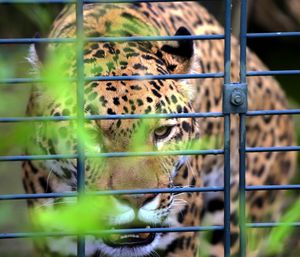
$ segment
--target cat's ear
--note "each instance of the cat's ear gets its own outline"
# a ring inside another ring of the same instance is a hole
[[[171,72],[176,73],[187,73],[191,67],[194,53],[194,44],[192,39],[183,39],[185,40],[181,40],[170,42],[169,44],[165,44],[161,47],[161,51],[165,52],[167,55],[168,68]],[[176,31],[175,36],[190,36],[191,34],[188,30],[188,29],[184,27],[181,27]]]
[[[37,42],[30,45],[29,54],[27,59],[34,69],[39,69],[45,60],[45,54],[46,44],[44,43]],[[36,33],[34,37],[35,38],[40,38],[40,34],[38,33]]]

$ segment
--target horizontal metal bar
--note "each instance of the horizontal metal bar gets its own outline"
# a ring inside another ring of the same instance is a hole
[[[267,76],[284,75],[300,75],[300,70],[274,70],[270,71],[249,71],[245,74],[248,76]]]
[[[223,230],[223,226],[193,226],[189,227],[185,227],[153,228],[144,228],[124,229],[106,230],[92,231],[81,234],[88,235],[97,235],[114,234],[118,234],[141,233],[152,233],[175,232],[189,232],[206,231]],[[76,233],[60,232],[25,232],[21,233],[0,233],[0,239],[25,238],[43,237],[72,236],[77,235]]]
[[[77,158],[77,155],[75,154],[57,154],[53,155],[29,155],[11,156],[0,156],[0,162],[7,161],[17,161],[34,160],[44,160],[63,159],[73,159]]]
[[[152,2],[178,2],[197,1],[195,0],[84,0],[83,3],[133,3]],[[32,4],[36,3],[41,4],[58,3],[69,4],[76,3],[76,0],[0,0],[0,5],[1,3],[6,4],[12,4],[19,3],[28,4]]]
[[[175,36],[140,36],[120,37],[94,37],[86,38],[85,41],[88,42],[123,42],[128,41],[126,42],[133,41],[169,41],[190,40],[217,40],[224,39],[224,34],[208,34],[206,35],[203,34],[199,35],[189,35],[185,36],[181,35]]]
[[[89,235],[95,235],[118,234],[141,233],[146,233],[181,232],[187,232],[208,231],[223,230],[225,226],[192,226],[188,227],[152,228],[145,228],[123,229],[107,230],[91,231],[82,234]],[[20,232],[18,233],[0,233],[0,239],[26,238],[47,237],[53,237],[62,236],[60,237],[69,236],[73,236],[77,233],[67,232]],[[300,227],[300,222],[292,222],[288,223],[280,222],[265,222],[263,223],[247,223],[246,226],[248,228],[268,228],[286,226]]]
[[[137,75],[127,76],[107,76],[87,77],[86,76],[85,81],[89,82],[94,81],[116,81],[147,80],[158,80],[175,79],[173,80],[182,79],[189,79],[212,78],[222,78],[224,75],[223,71],[218,73],[212,73],[190,74],[177,74],[149,75],[141,76]],[[47,81],[41,78],[9,78],[7,79],[0,79],[0,84],[18,84],[23,83],[21,84],[32,83],[43,83],[47,82]],[[64,79],[63,81],[70,82],[76,81],[76,78],[72,78],[68,79]]]
[[[85,156],[87,158],[102,158],[127,157],[150,156],[155,156],[178,155],[217,155],[225,153],[222,149],[213,149],[211,150],[183,150],[169,151],[165,151],[157,152],[159,151],[141,152],[112,152],[108,153],[90,154],[86,153]],[[73,159],[78,158],[78,154],[57,154],[55,155],[33,155],[11,156],[0,156],[0,162],[7,161],[14,161],[35,160],[39,160],[62,159]]]
[[[137,152],[114,152],[108,153],[90,154],[86,154],[86,157],[93,158],[103,158],[124,157],[128,157],[149,156],[156,156],[177,155],[219,155],[224,153],[225,152],[221,149],[213,149],[209,150],[185,150],[167,151]]]
[[[246,226],[248,228],[267,228],[280,227],[285,226],[296,227],[300,227],[300,222],[291,222],[287,223],[281,222],[263,222],[261,223],[247,223]]]
[[[263,110],[249,111],[245,114],[248,116],[253,116],[270,115],[293,115],[300,114],[300,109],[289,109],[284,110]]]
[[[85,42],[113,42],[146,41],[167,41],[192,40],[215,40],[224,39],[224,34],[212,34],[210,35],[205,35],[173,36],[142,36],[120,37],[89,37],[84,39]],[[3,39],[0,39],[0,44],[23,44],[44,43],[73,43],[77,42],[77,38],[7,38]]]
[[[223,117],[223,113],[219,112],[202,112],[200,113],[180,113],[160,114],[136,114],[106,115],[92,115],[86,116],[87,121],[88,120],[101,120],[120,119],[152,119],[173,118],[205,118],[210,117],[214,118]]]
[[[42,43],[74,43],[77,41],[76,38],[3,38],[1,39],[0,40],[0,45],[7,44],[25,44]]]
[[[300,146],[276,146],[272,147],[250,147],[246,148],[246,152],[273,152],[290,151],[300,151]]]
[[[296,37],[300,36],[300,32],[270,32],[266,33],[247,33],[247,38],[268,38],[273,37],[271,38],[278,37]]]
[[[79,193],[75,192],[66,192],[64,193],[43,193],[25,194],[1,194],[0,196],[0,200],[17,200],[36,199],[41,199],[56,198],[60,198],[67,197],[65,198],[72,197],[77,197]]]
[[[222,78],[224,75],[223,71],[218,73],[210,73],[190,74],[178,74],[150,75],[141,76],[137,75],[129,76],[107,76],[89,77],[84,80],[89,81],[118,81],[123,80],[121,81],[134,80],[156,80],[165,79],[163,80],[170,79],[175,79],[173,80],[180,79],[190,79],[211,78]]]
[[[223,71],[218,73],[213,73],[191,74],[167,74],[161,75],[129,76],[106,76],[88,77],[84,80],[89,82],[94,81],[118,81],[123,80],[121,81],[136,80],[152,80],[175,79],[173,80],[182,79],[193,79],[216,78],[220,78],[224,77]],[[272,71],[248,71],[246,76],[264,76],[285,75],[300,75],[300,70],[274,70]],[[46,81],[40,78],[9,78],[5,79],[0,79],[0,84],[17,84],[38,83],[45,83]],[[66,79],[67,82],[75,81],[75,77],[70,79]]]
[[[31,117],[0,117],[0,122],[3,123],[22,122],[41,122],[46,121],[65,121],[74,120],[78,119],[74,116],[33,116]]]
[[[300,185],[294,185],[291,184],[287,185],[262,185],[250,186],[246,186],[246,190],[249,191],[254,191],[271,190],[298,190],[300,189]]]
[[[217,40],[224,39],[224,34],[213,34],[209,35],[205,35],[175,36],[142,36],[120,37],[89,37],[84,39],[85,42],[123,42],[128,41],[126,42],[133,41],[176,41],[189,39],[190,40]],[[5,38],[0,40],[0,44],[23,44],[44,43],[74,43],[78,40],[75,38]],[[283,37],[300,36],[300,32],[277,32],[273,33],[249,33],[246,37],[253,38],[278,37]]]
[[[74,0],[0,0],[0,4],[11,4],[22,3],[27,4],[42,3],[46,3],[44,4],[49,3],[47,4],[52,3],[62,3],[66,4],[69,3],[73,3],[76,1]]]
[[[30,86],[34,83],[44,83],[45,81],[39,78],[3,78],[1,79],[0,80],[0,87],[2,83],[2,85],[6,86],[6,84],[28,84]],[[66,80],[69,81],[71,82],[71,80]]]
[[[159,188],[149,189],[115,190],[96,191],[92,192],[85,192],[85,195],[90,196],[96,196],[119,195],[144,194],[175,193],[182,193],[205,192],[214,192],[223,191],[225,187],[190,187],[186,188]],[[47,193],[25,194],[14,194],[0,195],[0,200],[14,200],[35,199],[55,198],[70,197],[77,197],[79,193],[75,192],[63,192],[61,193]]]
[[[223,114],[220,112],[206,112],[204,113],[181,113],[159,114],[127,114],[105,115],[89,115],[85,116],[85,120],[106,120],[127,119],[151,119],[174,118],[196,118],[219,117],[223,117]],[[74,120],[78,119],[74,116],[34,116],[32,117],[0,117],[0,122],[4,123],[17,122],[32,122],[53,121],[63,121]]]

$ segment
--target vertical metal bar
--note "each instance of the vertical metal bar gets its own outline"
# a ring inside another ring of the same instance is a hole
[[[240,132],[239,145],[239,155],[240,153],[239,162],[239,211],[240,217],[239,221],[240,237],[240,257],[246,257],[246,228],[245,224],[246,216],[245,210],[246,200],[246,162],[245,164],[246,158],[246,114],[240,114],[240,124],[239,128]],[[246,65],[246,61],[247,27],[247,0],[241,0],[241,6],[240,29],[240,82],[245,84],[247,80],[246,75],[247,70]]]
[[[245,150],[246,146],[246,115],[244,114],[240,114],[240,124],[239,131],[240,129],[239,147],[240,155],[239,166],[240,164],[239,171],[239,212],[240,216],[239,220],[240,238],[240,257],[246,257],[246,224],[245,226],[246,220],[245,208],[246,202],[245,192],[246,184],[246,180],[245,175],[246,167],[245,162],[246,154]]]
[[[225,5],[225,31],[224,40],[225,44],[224,46],[225,50],[224,55],[224,71],[225,69],[224,78],[224,82],[225,84],[230,83],[231,79],[231,15],[232,9],[231,11],[232,5],[232,0],[226,0]]]
[[[230,118],[230,114],[225,114],[224,117],[224,256],[229,257],[230,255],[230,194],[230,180],[231,176],[230,153],[230,129],[231,125]],[[225,26],[224,59],[224,71],[225,69],[224,78],[224,83],[226,84],[230,83],[231,79],[231,12],[232,0],[226,0],[225,5]]]
[[[226,114],[224,117],[224,255],[225,257],[229,257],[230,255],[230,206],[230,179],[231,175],[230,168],[230,127],[231,125],[230,114]]]
[[[246,65],[246,58],[247,38],[247,0],[241,0],[241,7],[240,26],[240,82],[242,83],[246,83],[246,70],[247,72]]]
[[[79,193],[79,202],[80,200],[80,194],[84,193],[85,187],[85,166],[84,147],[84,143],[81,132],[84,127],[84,71],[83,48],[83,39],[84,35],[83,20],[83,0],[77,0],[76,5],[76,54],[77,76],[77,149],[78,153],[77,164],[77,190]],[[85,236],[79,234],[77,245],[77,257],[85,257]]]

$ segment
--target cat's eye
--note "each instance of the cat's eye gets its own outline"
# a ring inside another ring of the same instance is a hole
[[[166,138],[170,135],[172,131],[175,127],[174,125],[164,125],[166,126],[161,126],[155,129],[154,131],[154,135],[155,141],[157,141],[162,140]]]

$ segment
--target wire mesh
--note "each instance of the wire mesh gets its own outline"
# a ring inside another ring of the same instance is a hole
[[[9,161],[62,159],[77,159],[77,192],[67,193],[21,194],[12,194],[0,195],[0,200],[12,200],[46,198],[75,197],[80,201],[80,197],[85,191],[85,158],[144,156],[165,155],[224,155],[224,187],[208,187],[151,189],[99,191],[86,193],[92,195],[107,195],[130,194],[200,192],[224,192],[224,226],[203,226],[171,228],[126,229],[89,232],[85,235],[92,235],[110,233],[124,233],[171,232],[201,231],[224,230],[224,257],[230,257],[230,181],[231,175],[230,152],[230,142],[231,113],[208,113],[148,114],[142,115],[138,114],[122,115],[93,115],[85,116],[84,109],[84,93],[83,86],[86,81],[150,80],[163,79],[171,79],[224,78],[224,84],[233,84],[231,80],[231,12],[232,4],[231,0],[225,0],[225,26],[224,35],[161,36],[104,37],[83,38],[83,4],[88,3],[128,3],[151,2],[146,0],[102,0],[96,1],[76,0],[0,0],[0,4],[35,3],[55,3],[76,4],[76,25],[77,29],[76,38],[15,38],[11,39],[5,38],[0,39],[0,45],[9,44],[56,43],[77,43],[77,77],[69,80],[77,82],[77,116],[35,117],[0,117],[0,123],[53,121],[57,122],[75,119],[81,128],[86,120],[122,119],[161,118],[182,118],[186,117],[199,118],[214,117],[224,118],[224,149],[197,150],[168,151],[163,153],[151,152],[129,153],[119,152],[95,154],[93,155],[85,153],[84,146],[78,134],[78,145],[77,154],[36,155],[32,156],[0,156],[0,162]],[[84,42],[114,42],[135,41],[186,40],[184,39],[201,40],[212,40],[221,39],[225,41],[224,60],[224,73],[188,74],[157,75],[141,76],[114,76],[84,77],[83,46]],[[239,206],[240,252],[239,256],[246,257],[246,228],[260,228],[281,226],[286,225],[300,227],[299,221],[287,224],[273,222],[265,223],[246,223],[245,207],[246,203],[246,191],[267,190],[287,190],[300,189],[300,185],[276,185],[246,186],[245,172],[246,168],[246,153],[255,152],[282,151],[300,151],[300,146],[272,147],[246,147],[246,121],[247,117],[263,115],[295,115],[300,114],[300,110],[268,110],[248,111],[240,114],[240,124],[239,153],[240,159]],[[252,33],[247,33],[247,0],[241,0],[240,37],[240,83],[247,84],[247,76],[300,75],[300,70],[246,71],[246,46],[247,38],[278,37],[300,37],[300,32]],[[67,236],[73,234],[61,232],[40,232],[20,233],[0,233],[0,239],[58,236]],[[17,84],[43,83],[43,78],[7,78],[0,80],[0,85]],[[85,236],[79,235],[78,238],[77,257],[85,257]],[[158,2],[172,2],[172,0],[162,0]],[[228,101],[224,105],[231,105]]]

